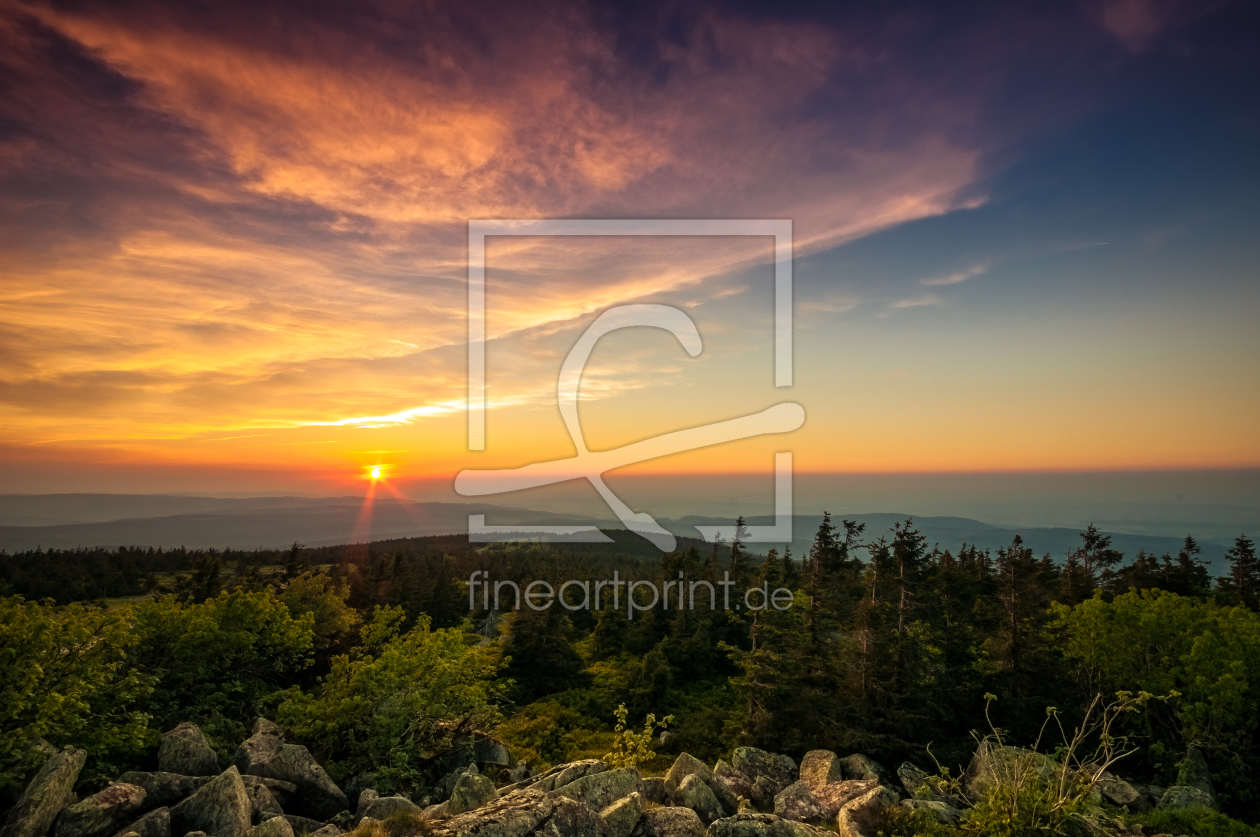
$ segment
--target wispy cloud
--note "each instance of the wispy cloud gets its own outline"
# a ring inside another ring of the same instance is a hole
[[[856,309],[861,301],[857,295],[842,291],[829,291],[813,295],[799,304],[798,309],[804,314],[816,313],[821,314],[840,314]]]
[[[966,269],[945,275],[922,279],[919,284],[926,286],[945,286],[959,284],[986,272],[990,266],[986,264],[976,264]]]
[[[915,297],[898,300],[890,304],[890,308],[899,309],[926,306],[942,305],[941,299],[934,293],[927,293]]]

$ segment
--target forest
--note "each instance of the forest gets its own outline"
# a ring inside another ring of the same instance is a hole
[[[1260,567],[1253,541],[1241,534],[1227,554],[1228,573],[1215,579],[1191,536],[1177,554],[1124,556],[1091,524],[1067,556],[1036,555],[1018,539],[994,553],[963,544],[949,550],[928,543],[910,519],[881,534],[825,515],[807,555],[753,552],[738,534],[731,543],[682,542],[680,551],[661,555],[628,532],[612,531],[613,545],[520,543],[471,544],[462,536],[404,539],[357,546],[245,551],[127,549],[28,552],[0,558],[0,808],[12,803],[38,762],[29,745],[34,736],[89,752],[80,782],[88,791],[125,769],[150,769],[157,737],[181,722],[194,721],[226,760],[260,713],[277,719],[341,782],[368,771],[397,791],[429,783],[453,737],[472,728],[498,736],[535,769],[609,753],[619,713],[632,727],[670,716],[649,768],[666,769],[681,752],[710,762],[743,745],[801,758],[807,751],[859,752],[893,767],[906,761],[959,773],[983,736],[995,728],[1012,744],[1056,749],[1044,736],[1048,716],[1070,731],[1095,703],[1137,694],[1110,733],[1132,750],[1118,770],[1134,780],[1169,786],[1191,750],[1206,759],[1224,813],[1242,822],[1259,823]],[[791,591],[790,606],[753,611],[641,605],[632,621],[603,594],[600,608],[487,609],[467,583],[476,571],[497,580],[563,582],[620,576],[654,581],[733,579],[736,591],[766,585]]]

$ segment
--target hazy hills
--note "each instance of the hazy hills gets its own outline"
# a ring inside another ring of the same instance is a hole
[[[485,512],[496,525],[524,525],[579,522],[572,518],[558,519],[556,513],[492,506],[473,507],[455,503],[418,503],[380,497],[366,507],[362,497],[269,497],[234,499],[161,495],[66,495],[0,495],[0,548],[11,552],[36,548],[115,547],[122,545],[235,548],[282,547],[298,541],[311,546],[400,537],[460,533],[468,531],[468,514]],[[18,525],[23,520],[36,521],[43,525]]]
[[[621,529],[620,521],[511,507],[408,501],[379,497],[366,508],[362,496],[318,498],[290,496],[231,498],[161,495],[62,494],[58,495],[0,495],[0,548],[11,552],[34,549],[132,545],[174,547],[279,548],[297,541],[313,546],[359,541],[467,532],[468,513],[485,513],[487,524],[502,526],[579,524]],[[1034,551],[1061,557],[1079,542],[1078,529],[1059,527],[1002,527],[963,517],[915,517],[915,523],[933,545],[956,550],[963,542],[994,550],[1010,543],[1017,532]],[[1114,545],[1130,556],[1140,550],[1177,553],[1182,541],[1176,537],[1112,531]],[[866,524],[866,538],[887,534],[893,524],[910,516],[905,513],[835,514],[836,522],[845,517]],[[675,520],[661,519],[661,523],[680,537],[696,538],[696,525],[730,525],[729,518],[690,516]],[[792,549],[797,556],[805,552],[822,517],[816,515],[795,516]],[[1229,541],[1218,536],[1200,538],[1205,558],[1213,561],[1218,572]],[[750,517],[749,524],[764,525],[773,522],[769,517]]]

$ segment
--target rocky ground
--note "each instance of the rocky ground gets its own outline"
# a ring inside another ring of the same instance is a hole
[[[197,726],[184,723],[162,736],[156,772],[128,772],[94,795],[78,800],[73,791],[87,753],[34,742],[48,758],[0,827],[0,837],[330,837],[355,830],[362,837],[379,833],[387,820],[389,837],[420,833],[437,837],[829,837],[833,828],[843,837],[870,837],[893,806],[916,810],[943,824],[957,823],[966,815],[967,803],[1006,776],[1016,762],[1027,766],[1027,753],[982,742],[961,782],[950,784],[906,762],[893,774],[866,756],[812,750],[799,764],[788,757],[744,746],[711,767],[684,752],[664,776],[644,776],[634,768],[612,768],[598,760],[578,761],[535,774],[524,764],[515,764],[503,743],[481,735],[464,740],[447,762],[450,769],[435,786],[404,796],[380,796],[369,773],[337,786],[304,746],[287,742],[281,727],[260,718],[225,771]],[[1178,785],[1164,789],[1130,783],[1107,772],[1099,776],[1093,801],[1136,810],[1216,805],[1210,777],[1192,752]],[[1125,835],[1125,825],[1098,808],[1089,823],[1100,834]],[[1040,757],[1047,772],[1057,768],[1048,758]]]

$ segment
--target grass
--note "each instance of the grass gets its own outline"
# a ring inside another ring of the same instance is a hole
[[[1141,823],[1154,833],[1185,835],[1189,837],[1260,837],[1260,828],[1249,826],[1222,813],[1205,808],[1190,808],[1192,809],[1155,811],[1131,817],[1135,821]]]
[[[417,835],[429,835],[431,831],[429,824],[416,812],[403,810],[395,812],[377,825],[372,823],[362,823],[350,833],[349,837],[417,837]]]

